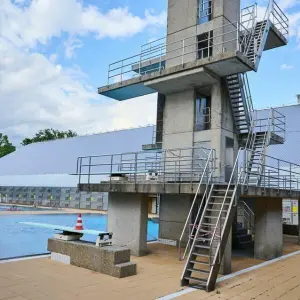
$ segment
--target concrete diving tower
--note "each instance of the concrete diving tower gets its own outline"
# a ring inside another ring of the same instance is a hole
[[[263,51],[287,45],[288,25],[287,20],[277,13],[280,8],[276,6],[276,10],[269,11],[268,18],[261,21],[257,20],[255,6],[248,7],[240,11],[240,20],[236,20],[238,14],[229,14],[212,19],[209,23],[197,24],[196,20],[190,22],[194,25],[177,31],[171,30],[172,26],[168,26],[168,36],[142,46],[138,54],[109,65],[108,78],[108,84],[98,89],[99,94],[121,101],[157,92],[164,95],[188,89],[196,88],[205,94],[207,87],[219,82],[222,77],[234,74],[257,70],[261,55],[259,47],[263,44]]]

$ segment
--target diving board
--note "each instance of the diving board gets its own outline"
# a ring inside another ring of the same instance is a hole
[[[63,233],[59,234],[55,234],[54,238],[68,241],[80,239],[84,234],[93,235],[97,236],[96,245],[96,246],[111,245],[112,241],[112,233],[103,231],[86,229],[81,230],[77,230],[72,227],[59,225],[49,224],[45,223],[29,222],[18,222],[21,224],[32,226],[40,227],[41,228],[52,229],[56,231],[60,231]]]

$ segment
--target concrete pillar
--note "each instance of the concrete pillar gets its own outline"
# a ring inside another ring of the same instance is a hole
[[[283,241],[282,218],[282,198],[260,198],[255,200],[255,247],[254,252],[255,258],[259,259],[268,260],[273,259],[282,255],[283,247]]]
[[[147,232],[148,210],[148,199],[144,194],[124,193],[109,193],[108,208],[108,231],[113,233],[113,244],[120,246],[126,246],[131,250],[131,254],[137,256],[142,256],[147,254]]]
[[[222,262],[220,268],[219,273],[223,275],[231,274],[232,272],[232,230],[231,230],[228,236],[228,238],[225,250],[223,256]]]
[[[178,241],[182,232],[183,228],[191,206],[192,200],[192,196],[186,195],[161,195],[160,200],[159,226],[159,238],[165,239],[174,240]],[[187,242],[188,236],[188,229],[183,241],[183,245]]]

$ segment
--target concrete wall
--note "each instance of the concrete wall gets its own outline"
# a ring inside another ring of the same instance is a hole
[[[113,244],[119,246],[127,246],[131,251],[131,255],[140,256],[147,254],[147,232],[148,210],[148,198],[145,194],[110,193],[108,203],[108,231],[113,233]]]
[[[194,132],[195,106],[196,91],[193,89],[185,90],[181,92],[166,95],[164,111],[163,132],[163,148],[168,149],[192,147],[196,144],[201,145],[201,143],[209,145],[211,148],[216,149],[216,153],[218,160],[216,175],[221,177],[225,176],[225,170],[224,166],[226,163],[225,145],[226,137],[230,138],[234,140],[234,153],[237,154],[238,148],[237,137],[234,131],[234,126],[232,112],[226,86],[222,81],[211,86],[207,93],[211,95],[211,125],[209,130],[198,131]]]
[[[183,1],[173,0],[168,0],[168,15],[167,36],[167,56],[166,67],[170,67],[178,65],[191,61],[196,60],[196,40],[197,11],[198,5],[198,0],[187,0]],[[182,56],[183,50],[186,54]],[[181,41],[186,38],[185,42]]]
[[[165,239],[176,240],[178,241],[182,232],[184,225],[190,209],[193,198],[193,196],[183,195],[161,195],[160,198],[159,226],[159,238]],[[184,242],[186,242],[188,238],[188,229],[184,238]]]

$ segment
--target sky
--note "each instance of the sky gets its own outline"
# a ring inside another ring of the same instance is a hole
[[[155,123],[156,113],[156,95],[154,94],[121,102],[116,101],[97,94],[97,88],[107,84],[108,64],[139,53],[140,45],[164,36],[166,31],[167,9],[167,0],[153,0],[149,1],[133,0],[0,0],[0,132],[7,134],[17,147],[23,138],[31,136],[40,129],[50,127],[62,130],[71,129],[82,135],[105,131],[146,125]],[[290,18],[290,40],[288,46],[264,52],[258,73],[250,72],[249,77],[254,106],[258,108],[295,103],[296,94],[300,94],[300,0],[277,0],[280,6]],[[268,1],[260,0],[258,12],[262,14]],[[252,4],[252,1],[244,0],[242,6]]]

